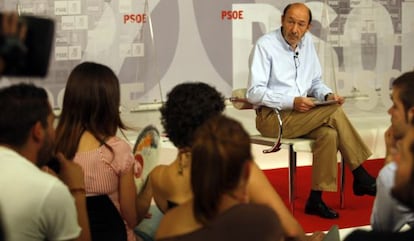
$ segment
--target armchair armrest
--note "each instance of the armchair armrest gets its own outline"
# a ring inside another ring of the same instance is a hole
[[[237,89],[232,91],[232,95],[229,99],[229,100],[233,105],[235,108],[240,110],[247,109],[252,109],[254,108],[252,104],[248,102],[247,98],[246,97],[246,93],[247,89],[245,88],[241,88],[243,89]]]
[[[277,139],[272,147],[263,150],[263,153],[270,153],[279,151],[281,148],[281,142],[283,130],[283,124],[279,111],[276,109],[273,110],[275,111],[278,121],[279,127],[279,131]]]

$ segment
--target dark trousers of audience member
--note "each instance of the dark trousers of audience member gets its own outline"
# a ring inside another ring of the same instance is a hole
[[[91,235],[93,241],[127,241],[127,237],[125,225],[118,211],[110,199],[107,195],[101,195],[97,196],[90,196],[86,198],[89,220]]]

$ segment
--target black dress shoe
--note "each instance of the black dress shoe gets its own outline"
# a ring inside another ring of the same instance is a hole
[[[356,196],[360,196],[365,195],[375,196],[376,194],[376,183],[375,181],[368,184],[360,183],[356,181],[354,181],[353,184],[353,191]]]
[[[307,214],[321,216],[319,217],[330,219],[335,219],[339,217],[339,214],[334,210],[328,207],[323,201],[315,202],[308,200],[305,207],[305,213]]]

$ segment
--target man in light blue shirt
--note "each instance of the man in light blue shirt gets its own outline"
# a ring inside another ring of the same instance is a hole
[[[361,164],[369,157],[371,153],[344,113],[341,106],[344,102],[344,98],[333,93],[331,89],[325,85],[322,79],[322,72],[318,57],[313,44],[311,34],[307,32],[311,28],[312,15],[310,10],[304,3],[294,3],[289,5],[284,9],[282,17],[282,27],[263,36],[257,41],[252,58],[247,96],[249,102],[257,106],[256,127],[263,136],[276,137],[278,132],[277,118],[274,109],[279,109],[284,125],[283,133],[286,138],[306,137],[316,140],[313,149],[313,168],[311,192],[305,207],[306,213],[332,219],[340,217],[338,213],[326,205],[322,199],[322,191],[337,191],[337,151],[340,151],[344,159],[353,172],[354,178],[353,189],[355,195],[375,195],[376,191],[375,179],[368,174]],[[333,100],[335,104],[320,106],[316,105],[315,101]]]

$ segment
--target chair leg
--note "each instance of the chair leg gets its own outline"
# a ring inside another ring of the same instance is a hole
[[[294,213],[295,205],[295,201],[296,195],[295,191],[296,183],[296,171],[297,159],[297,155],[295,151],[293,149],[293,145],[289,145],[289,201],[290,207],[292,214]]]
[[[341,157],[341,162],[340,167],[341,171],[340,182],[340,208],[343,209],[344,209],[345,204],[345,192],[344,194],[345,186],[345,161],[343,157]]]

